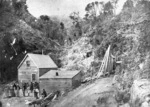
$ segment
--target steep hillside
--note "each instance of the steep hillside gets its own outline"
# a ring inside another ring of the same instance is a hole
[[[76,61],[77,59],[83,61],[84,59],[89,58],[84,55],[85,54],[92,52],[90,53],[92,54],[88,56],[94,56],[95,61],[94,59],[93,63],[96,63],[100,61],[103,57],[108,46],[111,45],[111,51],[113,55],[118,59],[116,60],[122,60],[124,65],[122,71],[130,71],[127,73],[131,74],[138,73],[133,71],[138,71],[139,69],[138,67],[140,63],[146,63],[145,59],[148,57],[149,51],[149,10],[149,1],[143,0],[138,1],[127,0],[124,5],[122,10],[120,14],[116,15],[115,16],[114,11],[115,7],[112,7],[116,4],[113,2],[109,2],[105,4],[101,3],[93,2],[91,4],[89,3],[85,9],[87,11],[87,15],[85,15],[85,18],[81,20],[78,15],[78,13],[74,13],[71,17],[74,22],[74,27],[70,29],[75,33],[71,34],[70,35],[69,41],[74,41],[70,43],[69,43],[64,50],[64,55],[62,58],[62,62],[64,66],[64,67],[68,67],[72,66],[67,64],[70,64],[76,66],[76,68],[80,67],[80,63],[81,61]],[[95,10],[99,8],[94,8],[94,4],[97,5],[102,5],[103,9],[101,10]],[[95,15],[95,11],[99,11],[100,15]],[[80,34],[78,28],[82,29],[81,35],[78,34]],[[88,40],[86,42],[85,37],[85,35]],[[93,65],[91,64],[89,68]],[[82,51],[84,51],[85,50],[84,54]]]
[[[70,48],[66,47],[64,50],[63,58],[62,59],[63,67],[66,69],[76,69],[87,72],[86,74],[90,73],[88,76],[90,77],[99,70],[94,68],[99,68],[100,64],[100,61],[103,57],[105,52],[109,45],[111,45],[111,50],[112,54],[116,57],[116,60],[122,60],[122,68],[117,75],[122,79],[117,83],[124,89],[132,88],[136,93],[132,93],[134,97],[134,99],[130,98],[134,107],[136,103],[135,99],[139,99],[135,95],[144,93],[144,97],[142,96],[140,99],[141,103],[144,99],[149,93],[149,91],[144,92],[144,90],[142,91],[138,85],[137,80],[141,85],[141,81],[149,79],[150,75],[149,69],[150,71],[149,63],[150,59],[149,55],[150,49],[149,40],[150,42],[149,35],[149,24],[150,13],[149,15],[150,9],[150,2],[147,0],[127,0],[124,5],[122,10],[120,14],[116,15],[114,13],[114,9],[115,9],[114,5],[117,5],[113,2],[109,2],[105,4],[95,2],[89,3],[85,9],[87,13],[82,21],[77,15],[77,13],[72,16],[73,21],[74,19],[75,25],[73,29],[72,27],[72,32],[77,26],[76,25],[82,29],[81,35],[76,35],[76,33],[72,34],[72,38],[73,36],[71,47],[69,43]],[[64,106],[71,103],[71,101],[67,103],[67,99],[58,104],[62,104],[65,102]],[[148,84],[146,80],[143,84],[147,89],[148,91]],[[99,9],[94,7],[102,5],[103,10],[97,10]],[[84,36],[85,36],[91,42],[87,42]],[[84,60],[87,60],[87,64],[83,64]],[[96,11],[100,11],[98,16]],[[80,32],[76,28],[75,32]],[[91,54],[87,55],[88,51]],[[73,98],[72,101],[77,99]],[[86,103],[84,102],[82,106]],[[74,95],[76,94],[72,94],[72,96]],[[140,66],[143,65],[143,67]]]
[[[26,0],[22,0],[18,1],[14,0],[1,0],[0,3],[0,31],[0,39],[1,43],[0,48],[0,65],[1,81],[9,80],[16,77],[17,71],[17,67],[20,62],[24,56],[27,52],[37,53],[41,53],[48,54],[50,53],[56,62],[57,64],[56,56],[57,58],[61,50],[60,49],[60,45],[63,46],[64,42],[64,35],[66,35],[66,32],[64,26],[60,25],[60,22],[51,20],[50,17],[44,15],[37,19],[28,12],[28,8],[26,4]],[[53,53],[54,54],[56,55],[54,57]],[[10,74],[13,73],[14,75]]]
[[[112,78],[107,78],[103,79],[100,79],[86,86],[84,86],[84,85],[80,87],[69,93],[68,94],[66,97],[60,99],[60,101],[54,103],[57,103],[54,105],[52,104],[49,106],[54,107],[99,107],[101,105],[102,107],[104,106],[103,103],[102,103],[97,99],[104,98],[109,98],[109,99],[106,106],[109,107],[116,107],[117,105],[117,104],[113,96],[114,88],[113,90],[112,83]]]
[[[61,57],[63,67],[69,70],[76,70],[74,69],[78,70],[76,69],[83,71],[83,72],[87,72],[88,70],[89,68],[90,70],[91,63],[92,63],[94,59],[94,55],[92,55],[92,45],[90,43],[90,38],[88,37],[82,37],[76,41],[70,46],[66,47]]]

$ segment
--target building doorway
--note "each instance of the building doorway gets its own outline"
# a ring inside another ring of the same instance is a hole
[[[32,74],[32,81],[36,81],[36,74]]]

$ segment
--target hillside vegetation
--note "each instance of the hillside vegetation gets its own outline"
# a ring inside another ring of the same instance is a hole
[[[29,13],[27,9],[26,0],[19,0],[21,1],[13,0],[0,0],[0,39],[1,43],[0,48],[0,66],[1,64],[0,68],[1,78],[0,76],[1,81],[7,81],[13,79],[15,79],[17,75],[17,67],[27,52],[35,53],[46,54],[51,54],[52,58],[54,58],[55,62],[59,65],[59,61],[55,60],[57,56],[58,57],[61,50],[60,47],[64,45],[64,39],[66,34],[66,30],[65,29],[64,24],[56,20],[53,20],[49,17],[45,15],[40,16],[38,19],[33,16]]]
[[[86,72],[87,71],[97,72],[98,68],[108,46],[111,45],[111,51],[114,56],[119,60],[123,61],[123,67],[121,72],[125,72],[131,76],[130,80],[137,77],[141,78],[145,78],[144,75],[148,73],[146,69],[148,69],[149,55],[149,29],[148,31],[149,25],[149,6],[150,2],[145,0],[136,1],[128,0],[126,1],[120,14],[115,15],[115,8],[117,5],[117,1],[113,0],[113,1],[105,3],[101,2],[95,2],[89,3],[85,9],[87,13],[83,19],[79,17],[79,13],[74,12],[69,16],[73,21],[73,25],[69,30],[68,41],[68,45],[64,47],[62,54],[62,66],[67,69],[74,68],[79,69]],[[144,64],[143,72],[140,70],[139,65]],[[88,60],[86,66],[83,64],[84,60]]]

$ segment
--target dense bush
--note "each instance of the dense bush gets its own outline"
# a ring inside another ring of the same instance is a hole
[[[0,26],[0,43],[1,41],[0,50],[0,62],[1,66],[0,67],[0,74],[1,72],[3,78],[0,79],[2,80],[6,80],[10,79],[10,80],[17,77],[17,67],[18,65],[21,61],[26,52],[38,53],[41,54],[43,50],[44,55],[45,54],[55,54],[54,60],[58,58],[62,48],[64,44],[64,39],[66,35],[66,32],[65,25],[63,29],[61,28],[62,24],[60,26],[60,22],[55,20],[56,21],[52,20],[49,16],[43,15],[38,19],[33,16],[29,13],[27,9],[26,0],[22,0],[18,1],[14,0],[1,0],[0,3]],[[58,62],[57,59],[56,62]],[[9,69],[8,67],[9,64]],[[11,74],[13,73],[14,75]]]

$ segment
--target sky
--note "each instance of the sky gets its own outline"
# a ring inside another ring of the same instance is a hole
[[[69,16],[69,14],[75,11],[75,12],[79,12],[81,17],[83,17],[85,14],[85,8],[87,4],[95,1],[102,1],[106,2],[110,0],[27,0],[28,9],[29,11],[33,16],[38,17],[41,15],[55,16],[66,17],[64,16]],[[121,10],[123,5],[126,0],[120,0],[117,7],[117,12],[118,14]]]

